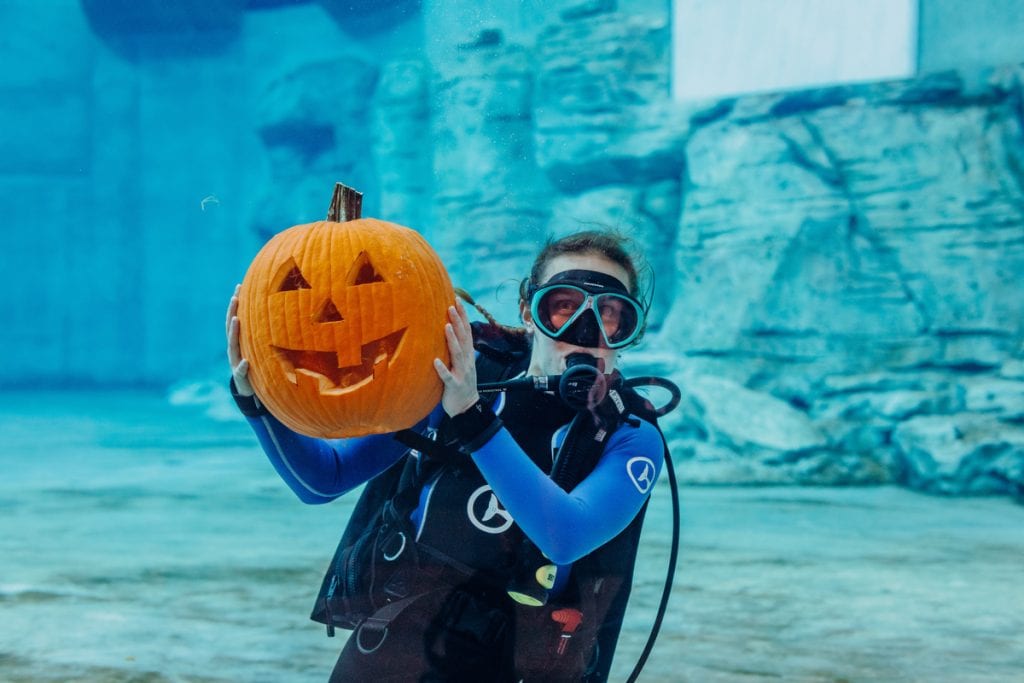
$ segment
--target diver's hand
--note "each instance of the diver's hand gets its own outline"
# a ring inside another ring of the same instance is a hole
[[[241,356],[239,340],[239,330],[240,324],[237,315],[240,285],[236,285],[235,290],[230,300],[226,316],[227,353],[237,393],[242,396],[254,396],[254,391],[247,378],[248,367],[248,361]]]
[[[434,359],[434,367],[444,385],[442,405],[448,415],[453,416],[463,413],[475,404],[479,399],[472,333],[467,313],[458,299],[454,306],[449,307],[448,314],[450,322],[446,324],[445,331],[451,362],[450,370],[440,359]]]

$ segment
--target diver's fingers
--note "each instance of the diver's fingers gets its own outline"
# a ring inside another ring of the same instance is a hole
[[[246,359],[242,359],[232,370],[232,375],[234,379],[236,389],[239,394],[243,396],[251,396],[255,393],[247,377],[248,374],[249,364]]]
[[[449,317],[451,321],[451,326],[462,350],[467,355],[467,359],[471,358],[473,353],[472,334],[467,317],[464,310],[460,310],[461,306],[457,307],[453,306],[449,308]]]
[[[240,324],[238,318],[233,316],[229,321],[228,326],[228,357],[231,367],[235,368],[242,360],[239,341],[239,332]]]
[[[441,359],[435,358],[433,363],[435,370],[442,382],[446,385],[453,383],[455,379],[451,372]]]
[[[455,306],[455,312],[456,314],[454,322],[461,343],[467,349],[472,347],[472,331],[468,315],[461,300],[456,299]]]
[[[240,288],[240,284],[236,284],[234,291],[229,300],[229,304],[227,309],[225,322],[226,330],[229,331],[231,319],[237,314],[238,303],[238,299]]]
[[[450,323],[445,324],[445,333],[451,359],[451,371],[460,376],[464,374],[466,366],[466,352],[455,331],[454,326]]]

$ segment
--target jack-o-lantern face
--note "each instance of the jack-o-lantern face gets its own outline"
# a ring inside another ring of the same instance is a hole
[[[272,346],[281,362],[286,377],[295,385],[301,379],[317,382],[319,394],[343,394],[357,389],[373,379],[380,380],[389,363],[395,360],[399,346],[408,327],[408,321],[391,319],[398,329],[369,329],[374,321],[365,321],[358,315],[350,314],[348,321],[341,313],[333,292],[315,292],[293,259],[287,259],[280,268],[269,304],[272,318],[283,317],[291,306],[306,310],[311,306],[304,299],[312,297],[312,314],[309,324],[314,336],[311,344],[306,340],[307,348],[290,348],[288,330],[271,329]],[[340,294],[341,310],[358,311],[360,298],[368,298],[383,305],[391,300],[391,285],[376,271],[366,251],[359,253],[343,280],[344,289]],[[355,289],[368,287],[370,291]]]
[[[258,396],[275,416],[296,431],[314,436],[335,437],[392,431],[410,426],[427,414],[439,400],[442,387],[432,366],[433,358],[448,359],[443,331],[446,309],[455,299],[449,278],[436,254],[419,234],[407,228],[370,218],[342,223],[322,222],[292,227],[271,239],[255,258],[242,284],[239,309],[242,353],[250,362],[250,378]]]

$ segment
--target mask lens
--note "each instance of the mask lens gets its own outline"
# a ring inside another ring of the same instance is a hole
[[[595,297],[595,307],[599,315],[605,337],[610,346],[631,340],[638,328],[640,312],[635,303],[629,299],[616,294],[600,294]]]
[[[586,298],[586,293],[579,289],[572,287],[552,287],[538,292],[536,306],[537,323],[542,326],[547,333],[556,334],[578,313]]]

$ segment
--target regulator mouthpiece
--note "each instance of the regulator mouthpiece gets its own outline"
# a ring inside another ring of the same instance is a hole
[[[578,411],[586,410],[594,402],[591,395],[601,376],[597,366],[597,358],[587,353],[578,352],[569,355],[566,360],[566,369],[561,376],[558,388],[560,397],[571,408]],[[596,397],[596,402],[600,401],[602,397]]]

